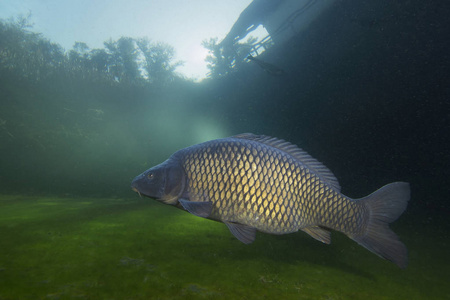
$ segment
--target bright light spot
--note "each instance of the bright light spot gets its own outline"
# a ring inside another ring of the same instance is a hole
[[[264,38],[269,35],[269,34],[265,28],[261,25],[255,29],[255,30],[250,33],[249,32],[249,36],[256,37],[258,41],[258,42],[262,40]],[[240,42],[242,42],[246,40],[245,38],[244,40]]]
[[[145,113],[147,119],[144,131],[149,133],[149,138],[153,144],[151,148],[151,154],[155,161],[162,161],[166,159],[168,153],[172,153],[185,147],[210,140],[227,137],[231,135],[224,121],[214,116],[207,116],[196,108],[192,107],[192,103],[179,99],[167,98],[158,100],[153,106],[153,110]]]
[[[203,63],[205,59],[208,54],[208,50],[203,47],[204,46],[199,45],[195,45],[192,47],[191,58],[192,62],[196,64]]]
[[[226,131],[223,125],[215,119],[198,116],[195,121],[192,125],[193,134],[192,135],[192,140],[194,144],[203,142],[215,139],[227,137],[229,135]]]
[[[206,64],[205,59],[208,54],[208,50],[203,47],[197,43],[192,43],[188,47],[184,49],[183,53],[179,53],[181,58],[184,62],[184,65],[177,68],[177,72],[179,72],[189,77],[197,80],[197,81],[201,80],[205,78],[208,71]]]

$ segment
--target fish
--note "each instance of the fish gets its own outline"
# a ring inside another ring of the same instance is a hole
[[[246,58],[249,60],[254,62],[258,65],[265,71],[270,75],[276,77],[285,75],[286,73],[284,70],[272,64],[266,62],[262,60],[256,58],[251,55],[250,55]]]
[[[385,185],[368,196],[358,199],[353,199],[342,194],[338,180],[329,169],[302,149],[284,140],[263,135],[244,133],[230,137],[213,140],[191,146],[180,150],[171,155],[166,161],[147,170],[133,179],[131,189],[143,196],[149,197],[186,211],[196,216],[222,222],[239,241],[250,245],[255,239],[256,231],[279,235],[303,231],[315,239],[327,244],[331,244],[331,230],[339,231],[377,255],[394,263],[401,268],[406,268],[408,261],[407,248],[389,227],[389,223],[395,221],[405,210],[410,197],[410,188],[407,182],[396,182]]]

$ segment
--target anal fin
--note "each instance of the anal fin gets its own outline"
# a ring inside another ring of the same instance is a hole
[[[310,227],[306,227],[301,230],[305,232],[315,239],[322,242],[326,244],[330,244],[331,242],[331,235],[330,231],[321,227],[317,226],[314,226]]]

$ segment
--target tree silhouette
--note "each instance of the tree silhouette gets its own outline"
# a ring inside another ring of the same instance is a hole
[[[77,78],[90,81],[98,80],[139,85],[143,85],[146,81],[153,85],[167,85],[177,78],[175,71],[178,66],[182,65],[181,61],[173,62],[175,51],[173,47],[164,43],[152,43],[146,38],[136,39],[128,37],[122,37],[117,40],[111,40],[104,42],[104,49],[90,49],[85,42],[76,42],[71,50],[67,52],[59,45],[51,42],[37,33],[30,31],[33,25],[29,22],[30,16],[4,21],[0,19],[0,75],[6,72],[13,73],[18,77],[33,81],[38,81],[48,78],[55,78],[60,79],[66,77],[73,79]]]
[[[211,38],[202,42],[202,46],[208,50],[209,50],[209,54],[204,61],[208,62],[207,67],[210,71],[210,76],[213,78],[217,78],[225,75],[232,71],[233,65],[232,66],[233,58],[231,57],[226,57],[224,54],[223,48],[217,44],[218,38]]]
[[[73,47],[68,53],[68,61],[69,67],[71,72],[81,72],[88,67],[89,63],[89,48],[86,43],[78,42],[76,42]]]
[[[222,45],[217,43],[218,39],[217,37],[215,38],[211,38],[202,42],[202,46],[208,50],[209,50],[209,54],[206,59],[208,69],[210,70],[210,77],[215,78],[221,77],[238,70],[243,61],[249,54],[257,39],[250,36],[245,43],[236,43],[232,44],[229,48],[225,49]]]
[[[183,64],[183,62],[179,61],[172,63],[175,53],[174,47],[164,43],[160,43],[152,44],[147,38],[137,39],[136,42],[137,46],[142,54],[144,59],[143,66],[142,66],[146,74],[148,80],[153,83],[166,84],[174,79],[175,75],[174,70],[179,66]]]
[[[133,39],[128,37],[122,37],[117,41],[113,41],[111,40],[104,43],[106,50],[109,55],[108,68],[108,72],[110,72],[115,80],[120,81],[136,82],[140,75],[139,67],[137,62],[138,54],[136,49],[135,44]]]
[[[99,73],[107,74],[108,72],[108,66],[109,56],[105,49],[94,49],[90,51],[90,65],[94,71],[98,72]]]
[[[11,71],[23,78],[36,81],[41,80],[54,73],[64,65],[65,57],[62,47],[43,38],[40,34],[34,33],[28,30],[32,26],[29,21],[30,16],[25,17],[20,16],[15,19],[10,19],[9,23],[0,20],[0,68],[4,71]]]

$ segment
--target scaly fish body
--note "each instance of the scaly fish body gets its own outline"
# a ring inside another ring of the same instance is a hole
[[[407,261],[406,248],[388,227],[388,223],[394,221],[404,210],[409,197],[409,185],[405,183],[392,183],[363,199],[355,200],[341,194],[338,181],[328,169],[301,149],[287,142],[273,138],[248,134],[244,134],[233,137],[210,141],[183,149],[175,153],[164,163],[148,170],[134,179],[132,188],[142,194],[186,210],[195,215],[223,222],[241,242],[250,243],[255,239],[255,230],[275,234],[285,234],[302,230],[324,243],[330,243],[330,229],[341,231],[371,251],[405,268]]]
[[[188,179],[187,187],[190,201],[212,201],[213,209],[210,218],[218,220],[238,223],[248,225],[266,233],[281,234],[295,232],[302,228],[319,225],[342,231],[355,231],[347,225],[358,223],[357,218],[362,216],[356,203],[341,195],[323,181],[305,165],[287,153],[276,148],[267,146],[258,142],[232,138],[218,140],[185,149],[179,154]],[[344,221],[350,218],[350,222]]]

